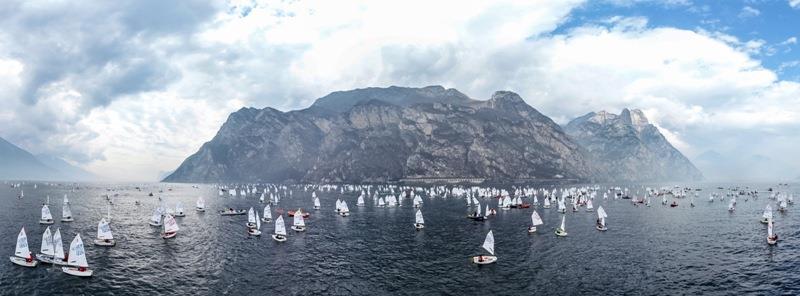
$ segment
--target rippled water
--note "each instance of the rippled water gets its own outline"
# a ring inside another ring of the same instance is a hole
[[[664,207],[656,199],[652,207],[634,207],[629,200],[595,200],[595,207],[602,204],[608,213],[609,232],[595,231],[596,213],[580,212],[566,214],[568,237],[558,238],[552,233],[562,216],[553,209],[538,209],[545,223],[534,236],[526,233],[531,209],[501,211],[484,223],[464,219],[467,209],[462,199],[424,199],[425,229],[418,232],[413,229],[414,211],[408,199],[398,208],[355,207],[356,194],[319,193],[324,209],[312,212],[307,233],[289,232],[288,242],[278,243],[271,239],[272,223],[262,224],[263,237],[249,238],[245,228],[246,216],[219,216],[215,210],[225,207],[262,209],[255,197],[220,198],[211,186],[150,184],[141,192],[128,185],[114,200],[111,226],[118,245],[108,249],[91,245],[100,216],[106,213],[106,185],[88,185],[72,193],[70,187],[24,184],[25,199],[16,199],[19,190],[5,185],[0,189],[0,242],[6,255],[13,255],[16,236],[21,226],[26,228],[32,253],[38,252],[44,227],[37,224],[42,203],[49,194],[55,219],[60,219],[62,194],[69,194],[75,222],[52,225],[61,229],[66,247],[77,232],[85,239],[89,264],[95,274],[86,280],[64,274],[58,269],[44,264],[34,269],[19,267],[7,261],[0,265],[0,290],[2,294],[41,295],[59,294],[122,295],[198,293],[202,295],[283,294],[366,295],[398,294],[431,295],[529,295],[538,294],[585,295],[630,294],[800,294],[800,268],[797,209],[791,206],[786,214],[775,213],[776,230],[782,239],[776,247],[765,244],[766,227],[757,221],[768,199],[764,192],[758,200],[740,198],[734,214],[727,212],[727,201],[708,203],[707,196],[717,184],[707,186],[692,209],[684,199],[677,208]],[[175,240],[161,240],[159,230],[146,223],[158,199],[146,196],[148,192],[170,187],[162,195],[169,207],[181,200],[188,214],[178,220],[181,230]],[[476,267],[467,257],[477,254],[488,230],[494,230],[497,264]],[[295,190],[293,197],[281,199],[281,208],[312,207],[310,192]],[[349,218],[338,217],[333,210],[335,198],[344,196],[353,212]],[[193,212],[196,197],[204,195],[209,212]]]

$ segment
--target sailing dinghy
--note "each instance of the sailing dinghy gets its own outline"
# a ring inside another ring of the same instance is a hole
[[[199,212],[205,212],[205,203],[202,197],[198,197],[197,201],[196,202],[196,211]]]
[[[48,225],[54,223],[52,215],[48,206],[45,203],[42,208],[41,213],[41,217],[39,223]]]
[[[562,221],[560,227],[555,230],[555,234],[560,237],[564,237],[568,235],[568,234],[565,229],[565,216],[562,216]]]
[[[415,219],[415,223],[414,225],[416,230],[419,230],[424,228],[424,222],[423,213],[422,215],[421,210],[418,209],[416,213]]]
[[[14,255],[10,257],[10,261],[15,264],[26,267],[36,267],[38,263],[33,257],[29,250],[28,245],[27,237],[23,226],[17,237],[16,247]]]
[[[773,229],[773,223],[771,218],[769,218],[768,221],[768,232],[767,243],[770,245],[774,245],[777,243],[778,239],[778,238],[777,234],[774,234]]]
[[[49,225],[44,232],[42,238],[40,253],[36,255],[36,259],[43,263],[52,264],[55,253],[53,243],[53,237],[50,230]]]
[[[279,215],[275,222],[275,232],[272,236],[274,240],[279,242],[283,242],[287,240],[286,233],[285,224],[282,215]]]
[[[260,221],[258,213],[255,214],[256,228],[248,228],[248,234],[252,235],[253,236],[260,236],[261,234],[260,228],[261,226],[261,221]]]
[[[172,215],[169,214],[168,213],[164,219],[164,232],[162,233],[162,237],[163,239],[167,239],[174,238],[177,234],[177,232],[179,229],[178,225],[175,219]]]
[[[531,215],[531,219],[532,223],[529,227],[528,229],[528,233],[535,233],[537,230],[536,226],[544,224],[543,223],[543,221],[537,212],[534,210]]]
[[[72,216],[71,210],[69,202],[67,195],[64,195],[63,201],[62,204],[62,215],[61,222],[70,222],[74,221],[73,217]]]
[[[87,277],[92,276],[93,272],[92,270],[88,269],[88,263],[87,261],[83,243],[80,237],[80,234],[77,234],[73,240],[70,245],[68,260],[68,266],[62,268],[62,272],[72,275],[82,277]]]
[[[100,246],[115,246],[116,243],[113,237],[109,224],[103,217],[98,224],[97,237],[94,241],[94,244]]]
[[[158,210],[160,209],[154,209],[154,210],[150,218],[149,223],[151,226],[158,227],[162,226],[161,217],[161,212]]]
[[[176,206],[174,216],[177,217],[185,217],[185,214],[184,209],[181,203],[179,201]]]
[[[297,211],[299,212],[295,214],[293,218],[293,224],[291,227],[291,229],[297,232],[302,232],[306,230],[306,228],[303,216],[300,212],[300,210]]]
[[[261,221],[265,223],[270,223],[272,219],[270,205],[266,205],[263,211],[263,214],[261,218]]]
[[[607,214],[603,208],[602,206],[599,206],[597,211],[598,217],[596,228],[596,229],[600,231],[604,231],[608,230],[605,220],[607,218]]]
[[[494,239],[492,229],[488,233],[482,246],[484,250],[486,250],[490,255],[480,255],[472,257],[472,262],[476,264],[482,265],[489,264],[493,263],[497,261],[497,257],[495,256],[494,249]]]
[[[257,224],[256,226],[257,219],[256,218],[254,209],[251,206],[248,211],[248,221],[246,224],[247,228],[249,229],[256,228]]]

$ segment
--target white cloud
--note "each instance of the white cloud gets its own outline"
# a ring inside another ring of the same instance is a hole
[[[741,18],[747,18],[759,16],[761,14],[760,10],[757,9],[750,6],[744,6],[740,12],[738,16]]]
[[[791,7],[794,8],[800,8],[800,0],[789,0],[788,2]]]

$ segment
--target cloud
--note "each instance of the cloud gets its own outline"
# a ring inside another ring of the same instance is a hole
[[[741,10],[739,14],[738,13],[739,18],[749,18],[758,16],[762,13],[757,9],[750,6],[744,6]]]
[[[800,8],[800,0],[789,0],[788,2],[790,7],[795,8]]]

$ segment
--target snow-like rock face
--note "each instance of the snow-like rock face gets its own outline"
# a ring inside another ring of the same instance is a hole
[[[575,119],[566,125],[565,130],[571,137],[590,153],[594,162],[608,169],[614,180],[631,181],[697,181],[703,178],[702,173],[679,151],[672,146],[654,125],[650,124],[643,112],[637,109],[631,110],[625,109],[618,115],[603,111],[590,113]]]
[[[473,100],[454,89],[432,86],[423,88],[371,88],[333,93],[320,99],[307,109],[283,112],[269,108],[262,109],[244,108],[230,115],[215,137],[182,163],[176,171],[164,180],[171,182],[207,182],[230,181],[263,182],[380,182],[419,177],[459,178],[465,177],[498,180],[571,178],[589,181],[607,178],[605,171],[592,163],[586,151],[568,137],[561,127],[526,103],[520,96],[512,92],[497,92],[487,101]]]

